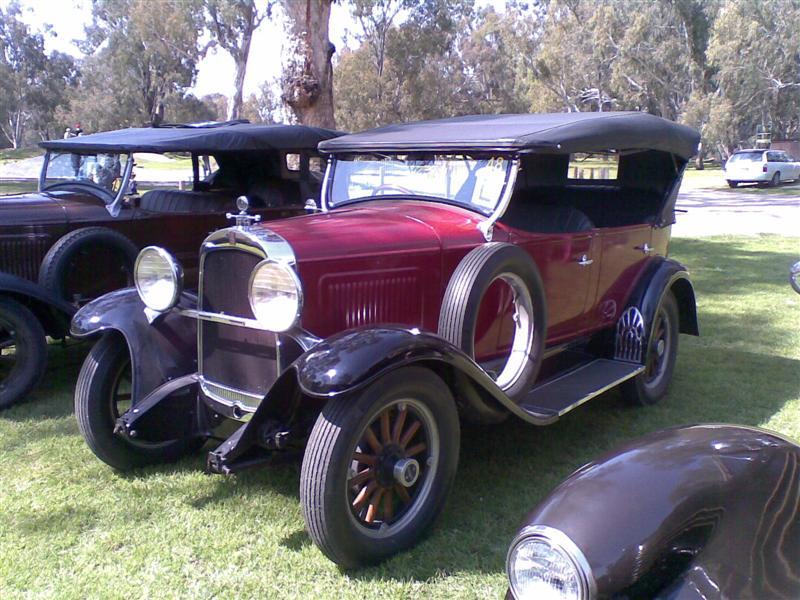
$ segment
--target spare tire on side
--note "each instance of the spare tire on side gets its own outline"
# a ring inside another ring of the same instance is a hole
[[[38,277],[39,284],[50,290],[59,297],[69,302],[81,303],[111,291],[132,285],[134,264],[139,249],[132,241],[117,231],[104,227],[88,227],[69,232],[58,240],[49,250],[42,261]]]
[[[453,273],[445,292],[440,312],[438,334],[475,359],[475,338],[481,301],[494,281],[500,280],[511,288],[515,310],[514,333],[511,352],[503,367],[494,378],[499,387],[515,402],[519,402],[529,390],[535,380],[541,366],[546,334],[546,302],[542,281],[537,267],[529,255],[519,247],[505,243],[488,243],[475,248],[464,257]],[[497,421],[508,414],[506,410],[488,406],[485,415],[464,415],[473,420],[484,422]]]

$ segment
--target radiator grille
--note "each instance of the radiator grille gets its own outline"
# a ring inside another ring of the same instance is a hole
[[[224,394],[214,391],[220,397],[252,405],[255,397],[263,397],[277,377],[277,341],[274,333],[202,320],[199,324],[200,332],[200,372],[210,390],[212,385],[221,390],[228,390]],[[249,318],[254,318],[248,302],[248,282],[253,269],[262,259],[259,255],[236,249],[219,249],[210,251],[203,257],[202,268],[201,310],[205,311]]]

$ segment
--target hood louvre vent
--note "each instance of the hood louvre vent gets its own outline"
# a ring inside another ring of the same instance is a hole
[[[371,324],[402,324],[408,314],[421,315],[421,298],[417,269],[404,269],[391,272],[372,272],[353,274],[339,274],[323,278],[323,287],[329,322],[337,324],[337,329],[346,329]]]
[[[15,239],[0,239],[0,271],[18,276],[34,282],[38,281],[38,275],[41,263],[48,248],[49,237],[45,236],[29,237],[15,237]]]

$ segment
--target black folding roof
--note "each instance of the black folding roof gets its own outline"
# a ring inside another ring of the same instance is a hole
[[[695,154],[699,141],[699,133],[693,129],[650,114],[638,112],[579,112],[567,113],[476,115],[386,126],[363,132],[344,136],[321,143],[319,149],[324,152],[370,152],[453,151],[458,152],[481,151],[561,153],[645,149],[666,151],[686,159]]]
[[[341,135],[341,132],[308,126],[275,124],[271,125],[256,125],[245,122],[227,122],[186,126],[169,126],[146,128],[132,128],[62,139],[41,142],[40,146],[46,149],[76,152],[135,152],[158,153],[171,152],[212,153],[271,150],[314,149],[319,142]]]

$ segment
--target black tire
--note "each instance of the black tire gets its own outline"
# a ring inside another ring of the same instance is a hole
[[[729,180],[728,179],[727,183],[730,188],[737,188],[738,186],[738,182]]]
[[[132,285],[134,263],[138,254],[138,248],[133,242],[119,232],[103,227],[89,227],[71,231],[59,239],[47,252],[40,267],[38,282],[59,297],[69,302],[75,301],[78,294],[78,301],[88,300],[127,285]],[[102,260],[107,262],[94,273],[92,290],[71,287],[75,282],[71,281],[76,262],[88,258],[89,262]]]
[[[438,332],[440,336],[449,341],[470,356],[474,358],[474,345],[478,314],[481,300],[489,287],[499,277],[509,275],[521,281],[532,303],[533,334],[527,342],[526,361],[513,371],[508,385],[499,385],[511,399],[518,401],[528,392],[536,377],[541,366],[546,335],[546,303],[542,281],[538,269],[532,259],[519,247],[504,243],[488,243],[475,248],[464,257],[452,275],[445,292],[440,312]],[[502,415],[507,416],[507,411],[498,407],[490,410]]]
[[[677,356],[679,329],[679,316],[677,302],[672,292],[668,291],[664,296],[655,316],[645,358],[645,371],[622,384],[621,390],[626,400],[635,405],[651,405],[656,403],[666,395],[671,381]],[[662,339],[664,344],[660,346]]]
[[[45,333],[37,317],[25,306],[10,298],[0,298],[0,409],[4,409],[22,400],[40,380],[45,370],[47,361],[47,345]]]
[[[115,469],[123,471],[151,464],[172,462],[197,449],[205,442],[201,439],[189,438],[158,443],[138,441],[134,442],[114,433],[115,421],[123,410],[118,404],[123,401],[119,386],[123,384],[126,369],[130,369],[130,358],[127,346],[118,334],[111,333],[103,336],[93,347],[85,360],[78,377],[75,396],[75,413],[80,431],[89,447],[98,458]]]
[[[344,568],[351,568],[380,561],[417,543],[426,532],[441,510],[454,481],[458,460],[460,435],[457,409],[449,389],[437,375],[425,368],[405,367],[385,375],[357,395],[333,398],[325,405],[314,426],[303,458],[300,483],[300,499],[306,526],[313,541],[328,558]],[[419,458],[416,481],[408,487],[399,483],[389,475],[400,460],[407,460],[406,451]],[[381,446],[379,451],[366,444],[368,428]],[[414,427],[414,418],[420,424],[403,446],[402,441]],[[367,467],[355,476],[351,473],[362,464]],[[382,427],[385,413],[387,421],[387,437]],[[396,417],[393,425],[390,420],[392,412]],[[360,484],[354,483],[357,478],[363,478]],[[379,424],[377,435],[373,426]],[[371,459],[367,451],[375,452]]]
[[[781,184],[780,172],[775,172],[769,183],[769,187],[777,187]]]

